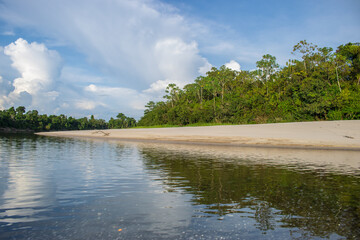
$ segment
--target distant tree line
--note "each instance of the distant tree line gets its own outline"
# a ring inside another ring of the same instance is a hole
[[[360,43],[349,43],[338,47],[336,51],[331,48],[325,47],[321,48],[304,40],[295,45],[292,52],[298,59],[289,59],[285,66],[280,69],[275,57],[268,54],[263,56],[256,64],[258,69],[251,71],[234,71],[223,66],[218,69],[213,67],[205,76],[200,76],[192,83],[187,85],[182,89],[174,84],[169,84],[166,90],[165,100],[158,102],[151,101],[147,103],[144,115],[138,122],[138,126],[162,125],[166,124],[175,125],[185,125],[197,123],[229,123],[236,124],[322,120],[360,119]]]
[[[35,131],[47,131],[70,130],[104,129],[111,128],[125,128],[132,127],[136,126],[136,119],[128,117],[121,113],[118,114],[116,119],[111,118],[108,123],[102,119],[95,119],[93,115],[89,118],[85,117],[77,119],[72,117],[68,117],[62,114],[58,116],[54,115],[47,116],[46,114],[40,115],[37,110],[33,110],[26,112],[25,107],[21,106],[16,108],[12,107],[6,110],[0,110],[0,130],[9,129],[23,129]]]

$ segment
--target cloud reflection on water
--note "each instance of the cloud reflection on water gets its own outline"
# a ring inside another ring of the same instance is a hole
[[[65,139],[50,139],[41,137],[35,139],[8,139],[0,138],[0,146],[6,149],[0,157],[2,178],[4,179],[0,185],[0,216],[0,221],[5,224],[0,227],[11,226],[15,229],[28,229],[33,229],[29,236],[36,235],[41,228],[52,229],[53,233],[69,237],[73,236],[75,229],[83,238],[111,232],[120,227],[128,231],[141,232],[154,232],[165,236],[176,236],[182,228],[186,228],[191,223],[192,207],[187,202],[191,197],[165,191],[162,185],[153,180],[159,177],[150,174],[144,170],[142,159],[137,147],[100,142]]]

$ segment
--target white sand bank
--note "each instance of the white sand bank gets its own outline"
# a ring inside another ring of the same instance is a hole
[[[329,121],[269,124],[247,125],[233,125],[202,127],[159,128],[145,129],[120,129],[98,130],[74,131],[48,132],[37,133],[38,135],[64,137],[72,137],[99,138],[115,140],[158,142],[201,144],[214,145],[248,146],[269,147],[327,149],[334,149],[353,150],[360,151],[360,120],[350,120],[346,121]]]

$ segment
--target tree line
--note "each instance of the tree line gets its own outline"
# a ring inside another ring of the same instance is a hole
[[[166,90],[165,100],[157,102],[151,101],[147,103],[144,115],[138,122],[138,126],[163,125],[167,124],[174,125],[184,125],[200,123],[227,123],[236,124],[282,122],[325,120],[360,119],[360,43],[349,43],[338,47],[336,51],[328,47],[319,47],[304,40],[294,46],[292,53],[296,58],[288,60],[285,66],[280,68],[276,61],[276,57],[269,54],[264,55],[260,60],[256,62],[257,69],[253,71],[234,71],[224,66],[218,69],[214,67],[204,76],[200,76],[192,83],[180,88],[174,84],[169,84]]]
[[[108,123],[102,119],[95,119],[93,114],[90,118],[85,117],[77,119],[72,117],[68,117],[62,114],[58,116],[56,115],[51,115],[49,116],[45,114],[40,115],[37,110],[26,111],[25,107],[20,106],[16,108],[12,107],[6,110],[0,110],[0,130],[23,129],[34,131],[47,131],[70,130],[82,130],[97,129],[120,128],[125,128],[132,127],[136,126],[136,121],[134,118],[128,117],[121,113],[118,114],[116,118],[111,118]]]

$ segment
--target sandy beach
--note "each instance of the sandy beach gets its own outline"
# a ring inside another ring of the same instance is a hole
[[[286,148],[317,149],[326,149],[349,150],[360,151],[360,120],[349,120],[345,121],[329,121],[307,122],[266,124],[248,125],[233,125],[194,127],[164,128],[124,129],[91,130],[77,131],[42,132],[36,134],[46,136],[92,138],[128,141],[136,141],[160,143],[176,143],[206,145],[233,146],[265,147]]]

